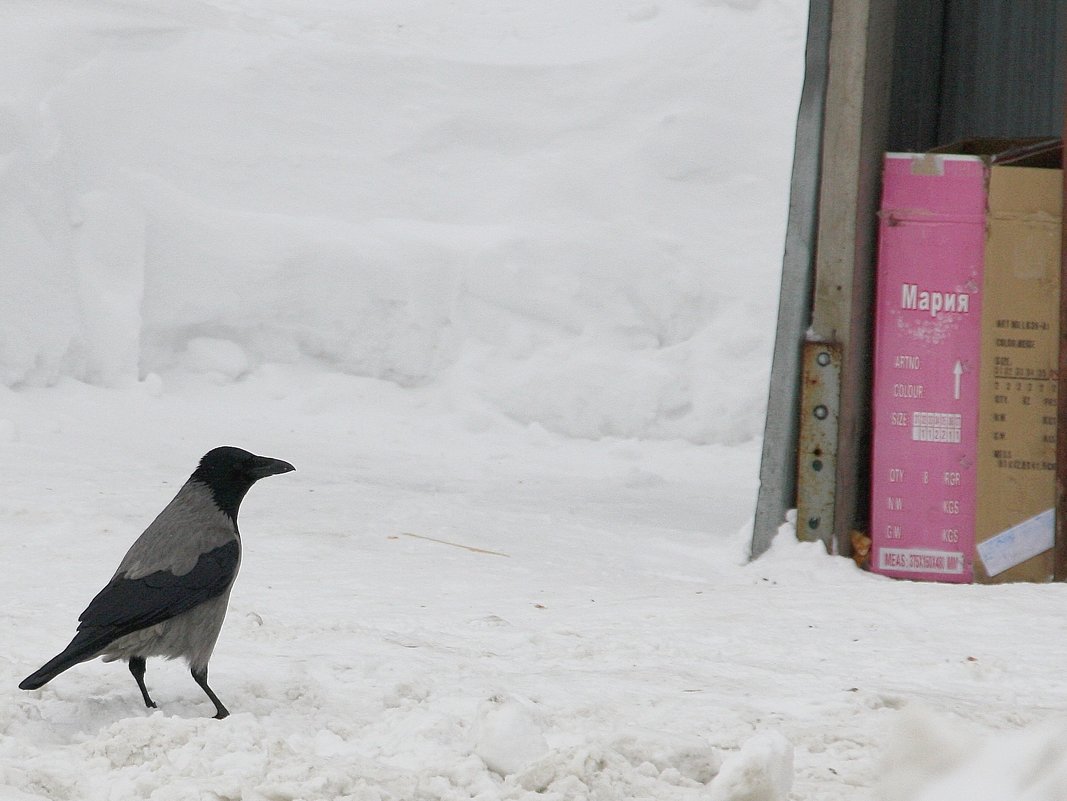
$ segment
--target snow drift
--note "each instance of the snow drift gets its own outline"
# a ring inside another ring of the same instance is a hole
[[[433,4],[378,2],[349,7],[278,0],[266,3],[8,5],[0,11],[0,231],[0,384],[49,386],[65,375],[108,387],[176,368],[237,380],[262,364],[310,361],[345,373],[440,389],[458,405],[479,404],[504,417],[578,437],[680,437],[701,443],[745,441],[760,432],[786,199],[784,191],[798,84],[804,4],[700,2]]]

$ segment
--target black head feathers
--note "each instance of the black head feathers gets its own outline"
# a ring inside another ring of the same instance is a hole
[[[224,445],[206,453],[189,479],[204,483],[211,491],[216,505],[236,522],[239,506],[248,490],[256,481],[267,476],[289,472],[295,469],[289,462],[255,455],[239,448]]]

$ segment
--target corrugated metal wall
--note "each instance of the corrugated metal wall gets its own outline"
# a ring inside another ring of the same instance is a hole
[[[982,137],[1059,136],[1063,122],[1065,38],[1067,34],[1067,2],[1063,0],[898,0],[888,142],[890,151],[920,151],[963,138]]]

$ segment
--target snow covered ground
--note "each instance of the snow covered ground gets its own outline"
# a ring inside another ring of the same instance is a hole
[[[264,0],[9,2],[0,6],[0,478],[0,800],[597,799],[1062,801],[1067,795],[1063,586],[948,587],[887,581],[794,540],[788,525],[766,557],[747,565],[805,25],[802,0],[570,0],[475,2]],[[211,668],[213,686],[234,714],[220,722],[181,664],[149,662],[148,684],[161,709],[148,712],[123,666],[85,663],[31,694],[16,683],[66,644],[81,610],[206,450],[222,443],[293,461],[298,471],[257,484],[242,507],[245,558]]]

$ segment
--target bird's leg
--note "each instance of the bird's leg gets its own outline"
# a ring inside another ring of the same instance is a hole
[[[144,677],[146,670],[146,660],[142,657],[131,657],[129,660],[129,667],[130,671],[137,683],[147,708],[157,708],[156,704],[151,698],[144,682]]]
[[[229,712],[208,685],[207,680],[207,666],[201,669],[191,669],[191,675],[197,683],[205,692],[216,708],[216,712],[215,719],[223,719],[229,715]]]

